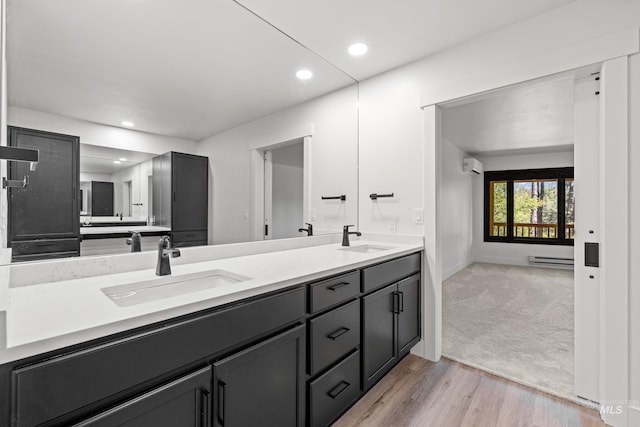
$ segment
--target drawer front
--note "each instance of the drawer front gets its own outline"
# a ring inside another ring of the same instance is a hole
[[[39,255],[56,253],[79,252],[80,248],[80,242],[78,238],[73,238],[69,239],[48,239],[24,241],[12,241],[12,255],[17,256],[33,255],[37,254]]]
[[[324,281],[310,285],[310,312],[313,313],[323,309],[340,303],[356,296],[360,293],[360,272],[356,271],[351,273],[346,274]]]
[[[327,426],[332,422],[360,396],[360,352],[356,351],[334,368],[310,383],[310,420],[312,426]]]
[[[421,260],[420,253],[416,253],[408,256],[396,259],[363,269],[362,291],[367,292],[371,291],[404,278],[416,272],[420,271],[421,267]]]
[[[72,412],[104,399],[100,404],[109,404],[116,394],[153,380],[197,361],[219,356],[237,346],[247,344],[259,336],[276,330],[304,317],[305,290],[302,286],[293,290],[245,303],[145,333],[24,367],[13,371],[12,378],[15,395],[15,417],[17,426],[33,426]],[[85,415],[80,411],[72,416]]]
[[[316,374],[354,349],[360,344],[360,305],[358,299],[348,304],[309,321],[310,327],[310,352],[311,354],[309,371],[312,376]]]
[[[171,235],[172,241],[175,245],[183,244],[182,245],[194,243],[203,244],[207,244],[208,234],[207,230],[194,230],[190,231],[172,231]]]

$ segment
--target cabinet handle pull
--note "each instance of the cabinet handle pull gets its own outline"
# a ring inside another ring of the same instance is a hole
[[[349,383],[345,381],[341,381],[341,382],[327,393],[332,399],[336,399],[344,390],[350,386],[350,383]]]
[[[332,291],[336,291],[336,290],[345,286],[347,286],[351,283],[347,282],[341,282],[327,287],[327,289],[331,290]]]
[[[205,389],[201,389],[201,398],[202,396],[201,405],[201,425],[205,427],[210,427],[210,422],[211,420],[209,415],[210,407],[210,403],[209,398],[210,394],[209,390]]]
[[[404,312],[404,294],[401,290],[399,293],[400,301],[400,312]]]
[[[396,314],[398,314],[400,313],[399,308],[399,293],[397,292],[393,292],[392,295],[392,312]]]
[[[341,327],[341,328],[326,336],[330,339],[335,340],[339,337],[350,331],[350,329],[345,327]]]
[[[225,392],[225,388],[226,384],[219,380],[218,385],[217,412],[217,418],[220,425],[224,425],[224,420]]]

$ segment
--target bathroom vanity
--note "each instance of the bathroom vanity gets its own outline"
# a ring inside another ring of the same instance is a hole
[[[275,425],[280,426],[327,426],[351,406],[420,341],[422,244],[356,241],[347,249],[335,243],[174,266],[174,275],[156,278],[146,270],[14,288],[9,291],[8,334],[8,347],[0,367],[0,394],[11,397],[0,402],[0,424],[13,426],[58,425],[100,426],[123,425],[174,426],[178,425],[219,426]],[[43,308],[45,299],[62,305],[36,317],[58,316],[47,325],[23,325],[20,331],[11,331],[12,320],[20,324],[29,317],[23,310]],[[69,294],[74,294],[79,300],[75,313],[70,313]],[[183,257],[200,249],[185,248]]]

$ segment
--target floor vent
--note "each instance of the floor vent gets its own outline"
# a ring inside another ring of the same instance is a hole
[[[545,257],[537,256],[529,256],[528,259],[530,265],[543,265],[550,266],[567,267],[572,268],[574,265],[574,258]]]

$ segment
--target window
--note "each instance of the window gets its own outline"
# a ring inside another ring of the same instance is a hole
[[[573,245],[575,212],[575,201],[573,168],[553,168],[549,169],[539,169],[485,172],[485,241]]]

